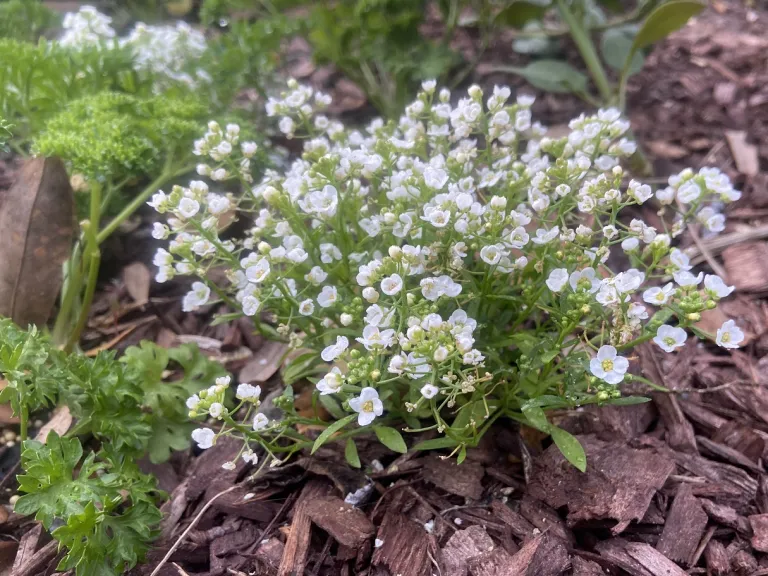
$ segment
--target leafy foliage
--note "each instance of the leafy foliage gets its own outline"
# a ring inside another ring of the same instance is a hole
[[[153,478],[140,472],[134,463],[111,450],[103,450],[97,454],[91,453],[83,459],[83,449],[78,438],[61,438],[52,431],[45,444],[35,441],[25,441],[21,464],[26,473],[18,477],[20,491],[25,493],[16,504],[15,509],[20,514],[33,514],[49,531],[58,520],[65,522],[51,533],[68,552],[57,567],[60,571],[74,569],[78,576],[106,575],[121,574],[135,565],[144,555],[162,517],[154,502],[159,495]]]
[[[33,149],[39,154],[60,156],[70,162],[73,171],[92,179],[113,181],[157,172],[168,158],[188,149],[194,136],[199,130],[199,123],[205,114],[205,107],[191,99],[170,99],[165,96],[143,98],[112,92],[103,92],[70,103],[68,107],[48,122],[46,128],[35,141]]]
[[[0,38],[10,38],[28,41],[36,41],[42,33],[58,24],[59,18],[57,14],[38,0],[8,0],[0,4]]]
[[[77,423],[64,439],[51,432],[45,445],[35,441],[25,441],[22,457],[23,475],[19,477],[20,490],[26,493],[15,506],[18,513],[35,515],[68,552],[59,566],[60,570],[75,569],[80,576],[119,574],[133,566],[146,550],[161,516],[155,505],[159,494],[152,479],[138,471],[135,460],[148,453],[152,462],[166,462],[172,450],[188,448],[190,427],[184,401],[225,373],[221,366],[209,360],[192,344],[169,350],[148,342],[128,349],[122,362],[116,360],[113,353],[103,352],[93,359],[81,354],[68,355],[52,347],[48,338],[33,327],[25,332],[6,319],[0,319],[0,376],[9,383],[0,396],[0,401],[10,401],[15,412],[22,415],[22,430],[26,429],[27,413],[57,403],[68,406]],[[78,438],[91,435],[101,443],[102,449],[83,458],[83,449]],[[168,369],[181,367],[184,376],[172,382],[164,382]]]

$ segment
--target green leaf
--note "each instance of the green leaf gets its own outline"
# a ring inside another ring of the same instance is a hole
[[[390,427],[378,426],[374,426],[374,431],[379,441],[387,447],[396,452],[403,453],[407,453],[407,447],[399,431]]]
[[[553,427],[548,421],[545,412],[540,407],[530,403],[528,403],[522,407],[522,411],[526,418],[526,419],[530,426],[548,434]]]
[[[348,438],[346,443],[345,450],[345,459],[352,467],[357,468],[361,468],[361,463],[355,442],[352,438]]]
[[[585,472],[587,463],[585,451],[577,438],[572,435],[568,432],[560,428],[552,426],[550,432],[552,439],[566,459],[575,467],[582,472]]]
[[[636,27],[625,26],[606,30],[602,36],[600,46],[601,54],[604,61],[612,68],[618,71],[622,71],[629,55],[632,50],[633,41],[636,34]],[[635,74],[642,69],[644,61],[643,55],[638,51],[632,55],[628,72],[629,76]]]
[[[346,415],[338,402],[330,395],[319,395],[319,400],[322,405],[335,420],[343,419]]]
[[[523,28],[528,22],[532,21],[541,20],[548,9],[550,3],[549,0],[539,1],[522,1],[514,1],[496,15],[495,19],[498,23],[515,28]]]
[[[460,464],[465,460],[467,455],[467,451],[466,446],[462,446],[457,457],[457,464]]]
[[[621,406],[627,406],[641,404],[651,401],[651,398],[646,397],[634,396],[627,396],[629,397],[624,397],[612,399],[603,403],[606,404]]]
[[[458,441],[448,437],[440,437],[442,438],[437,438],[420,442],[415,445],[412,449],[420,451],[454,447],[458,445]]]
[[[683,27],[691,17],[695,16],[705,8],[705,4],[692,0],[673,0],[663,3],[650,13],[648,17],[643,23],[634,40],[630,54],[663,39],[671,33]]]
[[[354,420],[357,416],[357,414],[351,414],[346,417],[333,423],[320,434],[313,445],[311,452],[313,454],[327,441],[338,431]]]
[[[588,80],[586,75],[577,70],[568,63],[556,60],[541,59],[531,63],[523,68],[513,67],[497,67],[496,70],[509,72],[523,76],[532,86],[550,92],[558,93],[587,92]]]

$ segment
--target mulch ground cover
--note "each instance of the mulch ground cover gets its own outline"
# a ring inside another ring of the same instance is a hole
[[[632,406],[590,407],[554,415],[556,423],[579,437],[587,452],[588,470],[581,474],[540,434],[508,422],[496,424],[461,466],[437,453],[396,455],[372,440],[357,443],[363,468],[351,469],[344,461],[342,446],[330,445],[254,476],[255,469],[240,462],[234,471],[221,468],[240,448],[226,440],[207,452],[178,454],[167,465],[148,466],[169,494],[161,534],[146,563],[131,571],[137,576],[303,575],[439,576],[599,576],[768,575],[768,310],[768,95],[768,12],[716,1],[697,20],[655,49],[630,87],[629,107],[634,130],[658,175],[668,175],[686,166],[714,165],[727,172],[746,194],[729,209],[727,231],[716,238],[690,237],[684,241],[697,253],[695,261],[714,269],[739,290],[701,321],[706,331],[732,317],[746,328],[747,346],[727,354],[701,345],[670,356],[651,346],[642,346],[632,360],[640,374],[674,392],[650,392],[651,403]],[[255,337],[247,320],[211,328],[208,314],[182,314],[177,297],[183,286],[150,291],[151,240],[145,226],[132,231],[129,242],[115,245],[116,263],[130,262],[100,294],[82,343],[87,350],[122,349],[146,337],[165,345],[193,341],[245,381],[259,383],[271,399],[282,393],[279,371],[284,346]],[[53,574],[57,556],[55,545],[34,522],[0,509],[0,564],[13,576]],[[538,118],[551,125],[579,108],[572,100],[547,95],[540,98]],[[335,76],[326,69],[314,69],[299,54],[293,65],[310,79],[327,84]],[[364,97],[346,82],[337,82],[334,89],[347,96],[345,113],[365,105]],[[309,408],[310,385],[298,389],[298,404]],[[4,467],[1,487],[13,489],[12,468]],[[14,163],[0,164],[0,189],[12,168]]]

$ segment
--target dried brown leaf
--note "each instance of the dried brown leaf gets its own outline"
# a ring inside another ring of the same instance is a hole
[[[146,303],[149,299],[151,279],[151,274],[147,266],[141,262],[133,262],[124,268],[122,273],[125,286],[128,293],[136,303]]]
[[[74,217],[73,194],[65,168],[61,160],[54,158],[36,158],[28,161],[19,173],[15,183],[8,193],[0,211],[0,294],[0,315],[9,317],[22,326],[46,323],[56,299],[62,280],[61,273],[62,265],[68,258],[74,230]]]

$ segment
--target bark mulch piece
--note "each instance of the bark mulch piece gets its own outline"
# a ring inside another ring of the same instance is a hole
[[[696,550],[706,529],[708,517],[699,500],[693,494],[690,485],[684,483],[679,486],[675,497],[668,513],[665,525],[656,547],[658,551],[674,561],[684,565],[692,565]]]

